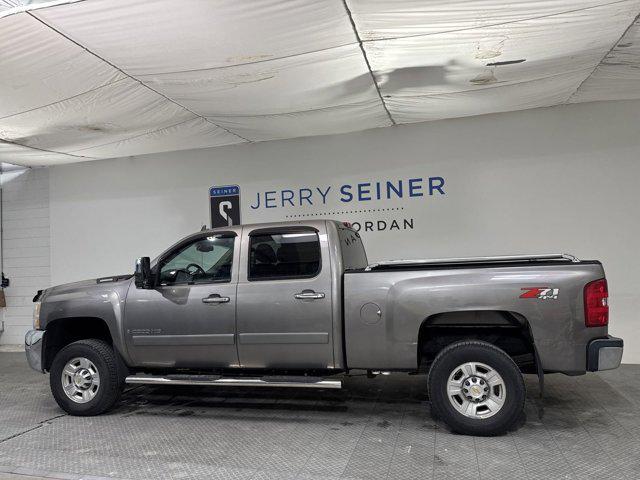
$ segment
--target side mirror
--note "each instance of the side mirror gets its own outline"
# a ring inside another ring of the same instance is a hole
[[[139,257],[136,262],[135,275],[135,284],[137,288],[141,288],[146,289],[152,288],[152,283],[150,261],[150,257]]]

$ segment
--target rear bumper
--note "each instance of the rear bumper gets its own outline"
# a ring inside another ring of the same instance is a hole
[[[592,340],[588,345],[587,350],[587,371],[596,371],[609,370],[618,368],[621,362],[623,351],[623,339],[614,337],[608,336],[604,338]]]
[[[44,373],[44,369],[42,353],[45,331],[41,330],[29,330],[25,336],[25,350],[27,359],[30,367],[39,372]]]

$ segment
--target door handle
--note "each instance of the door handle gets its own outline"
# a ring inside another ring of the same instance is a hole
[[[223,297],[218,294],[213,294],[208,297],[202,298],[202,302],[208,304],[214,304],[227,303],[231,300],[230,299],[229,297]]]
[[[303,290],[303,291],[294,295],[295,299],[310,300],[321,299],[325,298],[325,294],[321,292],[317,292],[317,293],[312,290]]]

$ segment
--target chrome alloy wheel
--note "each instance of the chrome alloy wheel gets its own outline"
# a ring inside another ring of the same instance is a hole
[[[77,403],[86,403],[92,400],[96,395],[99,389],[100,383],[100,377],[96,367],[89,359],[82,357],[78,357],[70,360],[65,366],[62,372],[61,379],[64,392],[71,400]]]
[[[447,384],[447,397],[454,408],[464,416],[477,419],[486,419],[496,414],[504,404],[507,392],[504,380],[495,369],[485,364],[476,362],[467,362],[455,368],[450,375]]]

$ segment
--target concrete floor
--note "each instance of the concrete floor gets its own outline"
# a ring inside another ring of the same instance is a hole
[[[8,473],[4,473],[0,472],[0,480],[48,480],[47,477],[37,477],[26,475]]]
[[[525,478],[640,478],[640,365],[629,365],[615,371],[572,378],[559,375],[547,376],[545,399],[540,401],[536,377],[527,376],[528,399],[521,429],[496,439],[453,435],[441,424],[432,420],[424,393],[424,376],[395,375],[369,380],[363,377],[348,378],[342,391],[306,391],[300,390],[139,387],[128,390],[116,411],[94,418],[69,417],[58,408],[49,392],[48,377],[29,370],[21,353],[0,353],[0,479],[30,480],[24,476],[70,479],[116,478],[121,479],[323,479],[346,478],[356,479]]]

